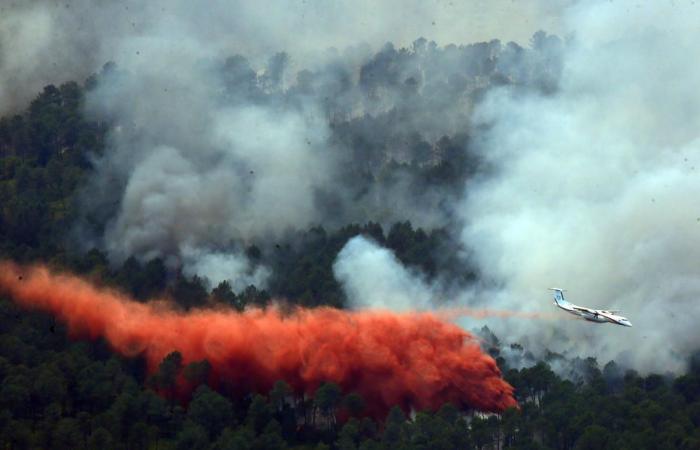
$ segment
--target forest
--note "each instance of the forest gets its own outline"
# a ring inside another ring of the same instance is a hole
[[[504,351],[529,354],[520,344],[503,344],[487,327],[477,331],[490,355],[496,360],[505,379],[514,387],[519,406],[498,414],[460,409],[448,403],[435,411],[407,411],[395,406],[382,421],[367,417],[364,398],[331,382],[324,383],[312,395],[293,391],[285,380],[278,380],[270,392],[239,395],[207,385],[210,363],[206,360],[183,364],[181,354],[172,351],[150,375],[141,359],[115,355],[106,340],[73,340],[63,323],[46,314],[22,310],[4,294],[0,303],[0,448],[35,449],[373,449],[700,449],[700,352],[689,357],[687,374],[641,374],[610,361],[565,356],[553,352],[525,367],[510,367]],[[464,287],[480,278],[478,265],[464,264],[463,255],[469,253],[450,231],[452,215],[438,227],[416,225],[399,211],[376,215],[376,220],[317,223],[305,228],[288,229],[274,238],[236,239],[232,245],[254,267],[268,267],[270,275],[264,288],[253,284],[237,289],[226,279],[214,284],[203,275],[187,273],[181,261],[172,262],[173,251],[153,256],[142,250],[115,260],[98,238],[114,219],[116,204],[84,207],[99,159],[112,150],[109,134],[117,124],[85,113],[86,99],[103,78],[120,74],[117,65],[110,64],[85,81],[46,86],[25,110],[0,118],[0,257],[23,263],[39,262],[80,275],[101,286],[112,287],[142,302],[165,296],[183,310],[218,307],[237,309],[264,308],[276,298],[307,308],[326,306],[345,309],[349,303],[333,272],[333,262],[348,241],[359,234],[368,237],[429,280],[444,279]],[[415,85],[429,82],[404,77],[399,67],[412,65],[421,51],[437,58],[477,58],[462,75],[431,86],[437,91],[478,99],[487,85],[513,84],[546,93],[555,90],[560,69],[556,54],[562,43],[557,38],[538,33],[533,39],[533,50],[495,42],[439,49],[421,39],[410,49],[383,48],[362,68],[358,86],[340,76],[337,93],[359,88],[369,98],[397,89],[406,96],[387,111],[355,117],[341,111],[346,105],[326,102],[332,142],[356,152],[339,176],[360,203],[373,196],[372,192],[388,193],[409,179],[416,190],[417,204],[432,202],[433,192],[448,198],[475,178],[494,169],[477,152],[469,151],[473,143],[468,133],[456,132],[433,137],[400,133],[396,122],[432,94],[417,94]],[[287,102],[291,108],[325,80],[309,72],[299,73],[296,84],[280,93],[273,67],[284,64],[285,56],[276,56],[264,76],[254,74],[243,57],[231,57],[220,67],[232,82],[222,93],[228,102],[245,97],[259,103]],[[332,192],[321,193],[319,202],[328,216],[345,200]],[[168,395],[176,380],[183,377],[194,387],[189,399]],[[509,60],[530,58],[529,71],[509,72]]]

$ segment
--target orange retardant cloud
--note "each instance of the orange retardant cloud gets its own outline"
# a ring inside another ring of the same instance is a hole
[[[208,309],[179,312],[164,301],[138,303],[112,290],[100,289],[75,276],[55,274],[41,266],[21,267],[11,263],[0,263],[0,289],[7,292],[16,303],[26,308],[48,312],[67,325],[70,335],[75,338],[105,338],[116,352],[128,357],[142,356],[146,359],[149,372],[154,372],[163,358],[172,351],[180,351],[184,364],[206,358],[212,366],[209,382],[215,386],[221,383],[241,392],[254,391],[267,394],[276,380],[284,379],[298,392],[313,393],[323,381],[332,381],[340,385],[344,392],[358,392],[365,399],[368,414],[378,417],[384,416],[392,405],[399,405],[406,409],[436,409],[446,402],[483,411],[499,412],[516,405],[512,387],[504,381],[494,360],[482,352],[476,340],[464,330],[430,313],[394,313],[383,311],[346,311],[328,308],[300,309],[284,314],[274,307],[265,310],[253,309],[240,313],[232,310]]]

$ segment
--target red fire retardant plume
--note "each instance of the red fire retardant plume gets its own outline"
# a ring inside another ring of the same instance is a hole
[[[278,308],[254,309],[241,313],[230,310],[213,309],[178,312],[163,301],[141,304],[111,290],[99,289],[77,277],[54,274],[40,266],[22,268],[12,263],[0,263],[0,288],[7,292],[15,302],[24,307],[48,312],[66,324],[72,337],[93,339],[104,336],[117,353],[130,357],[144,356],[150,373],[154,372],[164,357],[171,352],[180,351],[184,364],[205,359],[211,364],[210,383],[222,383],[240,390],[268,393],[276,380],[286,380],[295,391],[311,394],[325,381],[335,382],[346,392],[357,392],[364,398],[370,415],[381,418],[393,404],[407,409],[436,409],[446,402],[483,411],[499,412],[517,404],[513,396],[513,388],[503,380],[494,359],[482,352],[474,338],[462,329],[430,313],[394,313],[383,311],[346,311],[327,308],[299,309],[283,315]]]

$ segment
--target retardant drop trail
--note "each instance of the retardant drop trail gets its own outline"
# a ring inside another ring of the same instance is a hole
[[[296,310],[284,316],[275,308],[237,312],[225,310],[200,310],[184,313],[175,311],[165,302],[138,303],[117,292],[98,288],[75,276],[54,274],[41,266],[21,267],[11,263],[0,263],[0,285],[20,306],[48,312],[67,325],[71,336],[77,338],[104,338],[123,356],[145,356],[150,373],[155,371],[163,358],[172,351],[180,351],[184,364],[206,358],[212,366],[210,381],[215,384],[222,379],[229,385],[266,394],[277,379],[284,379],[298,392],[313,393],[323,381],[333,381],[340,385],[344,392],[357,392],[364,397],[370,415],[382,417],[392,405],[420,409],[436,409],[446,402],[483,411],[497,412],[516,405],[512,387],[504,381],[494,360],[482,351],[474,338],[462,329],[429,313],[394,313],[379,311],[352,312],[326,308]]]

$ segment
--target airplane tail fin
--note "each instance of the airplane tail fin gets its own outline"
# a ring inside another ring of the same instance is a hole
[[[554,291],[553,296],[555,304],[560,305],[564,305],[569,303],[564,299],[564,293],[563,295],[564,290],[559,288],[548,288],[553,291]]]

